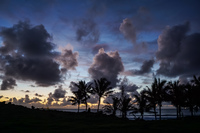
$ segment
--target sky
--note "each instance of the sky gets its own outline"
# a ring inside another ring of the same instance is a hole
[[[116,89],[121,85],[126,85],[126,92],[130,94],[136,93],[151,85],[155,77],[168,80],[180,80],[181,83],[186,83],[194,75],[200,75],[200,18],[199,14],[200,10],[200,0],[0,0],[0,86],[0,101],[10,101],[14,103],[29,106],[33,105],[39,107],[73,108],[68,101],[68,97],[72,95],[72,91],[77,89],[72,84],[81,80],[88,82],[104,77],[111,81],[112,87]],[[97,96],[92,96],[89,102],[91,108],[96,107]]]

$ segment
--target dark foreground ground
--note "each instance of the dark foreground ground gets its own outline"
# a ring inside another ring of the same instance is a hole
[[[124,120],[114,117],[104,115],[100,114],[90,113],[78,113],[80,114],[69,112],[65,112],[46,110],[30,109],[20,106],[4,104],[0,104],[0,133],[6,132],[7,133],[33,133],[31,132],[38,133],[53,132],[60,133],[58,132],[73,133],[132,133],[130,132],[137,133],[141,133],[145,132],[152,133],[180,133],[178,132],[199,133],[200,131],[200,117],[190,118],[185,118],[182,120],[173,120],[151,121],[136,121]]]

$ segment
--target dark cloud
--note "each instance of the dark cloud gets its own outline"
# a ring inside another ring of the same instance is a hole
[[[37,93],[35,93],[35,96],[39,97],[43,97],[44,96]]]
[[[190,27],[188,22],[184,24],[171,27],[167,27],[158,38],[158,50],[156,54],[157,60],[160,61],[160,66],[158,70],[157,69],[157,74],[160,74],[165,76],[172,77],[181,76],[186,77],[198,74],[200,73],[199,69],[200,67],[200,61],[199,63],[200,57],[200,33],[194,33],[189,35],[189,29]]]
[[[26,22],[19,22],[19,23],[10,28],[7,28],[3,27],[0,32],[0,36],[1,36],[3,41],[3,45],[0,49],[0,56],[1,60],[0,63],[3,70],[5,74],[5,76],[10,76],[18,79],[34,81],[39,85],[42,86],[47,86],[52,85],[60,81],[61,81],[59,66],[53,59],[54,57],[58,55],[58,53],[54,52],[54,50],[55,44],[51,43],[51,41],[52,37],[50,35],[46,30],[43,25],[32,26],[29,22],[25,21]]]
[[[99,54],[96,54],[93,60],[93,63],[88,70],[89,74],[90,74],[92,79],[98,79],[103,77],[107,79],[112,82],[112,87],[116,86],[116,84],[119,80],[118,79],[118,74],[124,70],[124,67],[120,56],[118,52],[117,51],[113,52],[112,51],[107,53],[106,53],[103,48],[101,48],[98,53]]]
[[[59,86],[57,90],[56,88],[52,96],[55,100],[55,101],[59,101],[60,98],[64,98],[66,93],[67,93],[66,90],[63,89],[62,86]]]
[[[33,81],[39,86],[47,86],[54,85],[59,82],[61,82],[63,78],[62,71],[67,72],[68,69],[74,69],[78,65],[77,60],[78,52],[73,53],[72,50],[63,49],[62,53],[55,52],[55,44],[52,43],[52,36],[48,33],[43,25],[39,25],[33,26],[28,21],[22,22],[21,21],[10,28],[3,27],[0,31],[0,37],[2,37],[3,42],[0,48],[0,70],[6,78],[8,76],[17,79],[22,80]],[[57,63],[61,63],[64,68],[60,69],[60,64]],[[59,58],[60,62],[57,60]]]
[[[92,52],[93,54],[97,54],[99,50],[99,49],[103,48],[104,50],[108,50],[109,48],[110,47],[106,44],[96,44],[98,45],[94,45],[92,48]]]
[[[2,94],[0,97],[0,100],[3,96]]]
[[[152,59],[153,60],[148,60],[144,61],[140,69],[138,70],[129,70],[123,73],[126,75],[133,75],[131,76],[139,75],[143,75],[151,72],[151,68],[153,67],[155,61]]]
[[[65,71],[72,69],[70,70],[75,70],[75,67],[78,66],[78,62],[77,60],[78,56],[78,52],[74,52],[73,54],[72,50],[68,49],[62,49],[61,57],[60,55],[57,60],[61,63],[62,68],[60,69],[65,72],[67,72]]]
[[[76,34],[76,40],[80,42],[85,45],[93,45],[97,43],[99,41],[100,33],[98,29],[97,25],[93,19],[87,18],[89,19],[86,18],[82,19],[75,21]]]
[[[11,78],[5,78],[7,79],[3,79],[1,86],[1,90],[5,90],[14,89],[14,86],[17,86],[15,79]]]

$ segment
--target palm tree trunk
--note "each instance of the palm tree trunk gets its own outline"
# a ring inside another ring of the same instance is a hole
[[[159,120],[161,120],[161,103],[159,106]]]
[[[191,116],[193,117],[193,106],[190,107]]]
[[[155,120],[157,120],[156,110],[156,106],[154,106],[154,110]]]
[[[141,115],[143,121],[143,112],[141,112]]]
[[[78,104],[78,112],[79,114],[79,110],[80,104]]]
[[[87,113],[87,101],[85,101],[86,111]]]
[[[179,106],[177,104],[176,108],[177,114],[177,120],[179,117]]]
[[[98,107],[97,112],[99,112],[99,108],[101,100],[101,97],[99,97]]]

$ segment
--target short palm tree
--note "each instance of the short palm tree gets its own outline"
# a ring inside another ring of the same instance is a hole
[[[111,114],[115,116],[116,114],[116,112],[119,107],[120,99],[118,97],[114,97],[113,95],[112,99],[112,103],[111,105],[108,101],[106,104],[108,105],[103,106],[103,110],[106,112],[111,113],[113,113]]]
[[[72,101],[72,105],[74,105],[78,104],[78,113],[79,111],[80,105],[83,99],[83,96],[81,91],[79,90],[77,91],[75,91],[71,92],[75,95],[73,96],[71,96],[69,100],[71,103]]]
[[[112,87],[110,86],[111,84],[112,83],[105,78],[101,78],[97,80],[94,80],[95,86],[93,88],[93,93],[98,95],[99,99],[98,97],[98,105],[97,112],[99,112],[100,102],[101,104],[101,98],[108,95],[114,91],[111,91]]]
[[[87,110],[87,101],[90,97],[89,93],[91,93],[92,89],[91,91],[92,86],[91,88],[92,83],[88,83],[88,84],[84,81],[80,80],[82,81],[78,81],[80,82],[74,84],[79,90],[82,94],[84,99],[81,101],[85,104],[86,108],[86,112]]]
[[[120,110],[122,114],[122,118],[126,118],[127,116],[127,112],[133,109],[133,106],[131,102],[133,100],[126,95],[125,94],[125,89],[123,85],[121,88],[121,97],[119,103],[119,110]]]
[[[141,116],[143,120],[143,116],[145,111],[149,111],[150,107],[150,105],[148,105],[148,103],[147,99],[145,95],[145,91],[141,91],[139,94],[135,95],[134,94],[135,99],[134,103],[136,103],[137,107],[134,108],[134,113],[138,113],[138,111],[141,115]]]

